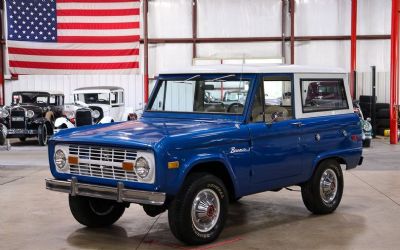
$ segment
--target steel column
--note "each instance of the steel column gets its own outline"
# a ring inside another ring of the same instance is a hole
[[[295,62],[295,50],[294,46],[295,40],[295,29],[294,24],[295,26],[295,19],[294,21],[295,15],[295,2],[294,0],[290,0],[289,11],[290,11],[291,27],[290,43],[291,55],[291,64],[294,64]]]
[[[4,14],[3,8],[1,8],[0,17],[0,61],[0,105],[5,105],[5,88],[4,69],[4,46],[3,27],[3,12]],[[3,4],[0,6],[3,7]]]
[[[192,34],[193,42],[192,47],[193,45],[192,52],[193,59],[197,57],[197,49],[196,45],[197,33],[197,0],[192,0]]]
[[[399,20],[398,16],[399,8],[399,0],[392,0],[392,7],[391,30],[391,55],[390,78],[390,144],[398,144],[398,90],[399,92],[398,86],[399,56],[399,52],[398,48],[399,44]]]
[[[144,3],[143,10],[143,16],[144,28],[143,26],[144,34],[144,103],[147,104],[149,95],[149,75],[148,50],[149,48],[148,43],[149,45],[148,38],[148,0],[144,0],[143,3]]]
[[[356,61],[357,57],[356,53],[357,45],[357,0],[352,0],[351,13],[351,53],[350,62],[351,66],[350,71],[350,90],[352,98],[355,99],[356,97],[354,86],[356,70]]]

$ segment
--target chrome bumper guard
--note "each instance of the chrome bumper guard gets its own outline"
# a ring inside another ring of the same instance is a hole
[[[110,200],[114,200],[118,202],[126,202],[142,204],[155,205],[163,205],[165,201],[166,197],[166,193],[145,191],[129,189],[124,188],[124,184],[122,182],[118,182],[117,187],[111,187],[88,184],[82,183],[78,183],[76,177],[72,177],[72,181],[64,181],[52,179],[46,179],[46,189],[59,192],[68,193],[72,196],[83,196],[106,199]]]

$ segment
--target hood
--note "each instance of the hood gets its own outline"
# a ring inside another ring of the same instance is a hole
[[[35,105],[25,104],[21,105],[16,105],[4,107],[7,111],[10,111],[12,109],[21,109],[30,110],[34,111],[35,115],[35,116],[40,115],[44,112],[43,108]]]
[[[221,130],[217,128],[231,129],[235,129],[235,123],[223,121],[199,121],[175,119],[148,118],[137,121],[132,121],[97,125],[71,129],[65,129],[56,134],[51,140],[56,141],[60,141],[70,143],[74,143],[106,145],[127,146],[146,148],[153,148],[164,139],[170,137],[183,137],[187,136],[188,138],[201,137],[208,133],[210,136],[216,132]]]

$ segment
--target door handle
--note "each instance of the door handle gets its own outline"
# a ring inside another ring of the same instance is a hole
[[[291,123],[291,125],[298,127],[302,127],[304,124],[301,122],[293,122],[295,123]]]

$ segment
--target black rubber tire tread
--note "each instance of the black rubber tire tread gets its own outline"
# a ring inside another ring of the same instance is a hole
[[[93,198],[81,196],[73,196],[69,195],[69,202],[70,210],[73,216],[79,223],[88,227],[106,227],[111,225],[115,223],[123,214],[125,210],[124,204],[115,202],[114,201],[104,200]],[[90,200],[96,200],[99,202],[103,201],[108,202],[114,206],[111,212],[105,215],[98,215],[91,209],[90,204]]]
[[[170,229],[175,237],[179,240],[189,245],[197,245],[209,243],[217,239],[224,227],[226,219],[228,213],[229,197],[228,193],[224,184],[221,180],[213,175],[206,173],[194,173],[189,175],[182,186],[181,190],[169,206],[168,215]],[[207,233],[198,232],[193,226],[191,216],[191,209],[193,200],[199,191],[204,188],[208,188],[214,190],[220,198],[220,214],[218,222],[212,230]]]
[[[48,137],[47,134],[47,128],[46,124],[41,124],[43,125],[39,125],[38,132],[38,144],[41,146],[46,146],[47,144]]]
[[[5,145],[6,139],[4,136],[2,131],[0,129],[0,146],[1,146]]]
[[[26,137],[20,137],[19,140],[21,142],[25,142],[26,141]]]
[[[377,119],[376,124],[378,128],[382,128],[386,129],[390,128],[390,120],[388,119]]]
[[[383,108],[378,110],[377,110],[376,114],[376,118],[379,119],[389,119],[390,115],[389,111],[390,109]]]
[[[368,148],[371,146],[371,139],[367,139],[363,141],[363,147]]]
[[[339,163],[335,160],[328,159],[322,162],[318,166],[310,180],[303,184],[301,188],[302,197],[304,204],[309,211],[315,214],[328,214],[334,212],[338,206],[341,200],[343,192],[343,176],[341,168]],[[332,169],[336,174],[338,181],[338,188],[336,196],[332,203],[328,204],[324,203],[321,198],[319,190],[320,186],[320,180],[323,173],[328,168]]]

